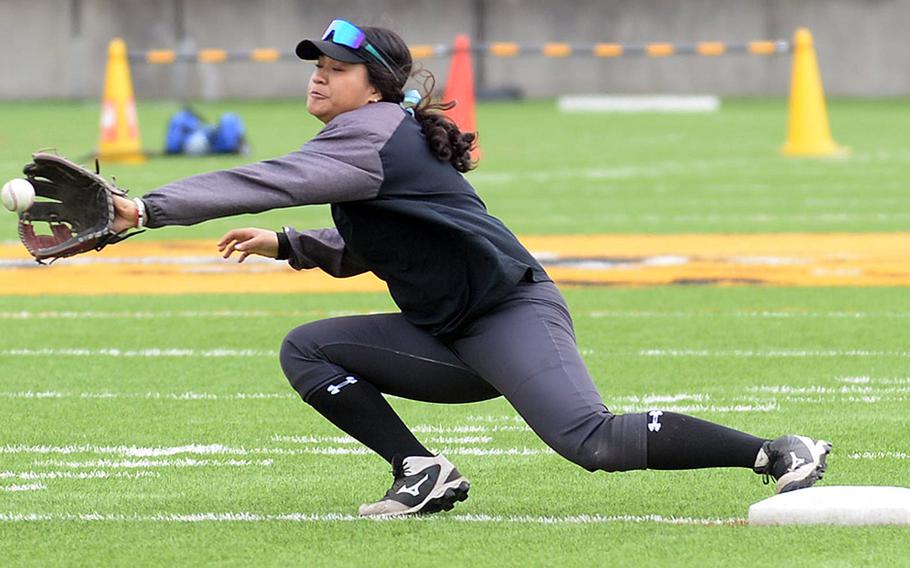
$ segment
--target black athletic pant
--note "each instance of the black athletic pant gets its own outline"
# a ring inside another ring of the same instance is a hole
[[[300,326],[287,335],[281,350],[281,365],[293,388],[308,402],[338,426],[388,459],[393,452],[412,456],[416,442],[378,392],[414,400],[441,403],[466,403],[504,396],[539,437],[559,454],[588,470],[618,471],[649,468],[668,469],[721,466],[751,467],[764,440],[697,419],[672,413],[613,415],[603,403],[578,352],[571,318],[562,296],[551,282],[519,284],[514,293],[495,309],[476,320],[454,340],[444,342],[406,321],[400,313],[333,318]],[[390,437],[407,447],[398,452],[394,448],[382,447]],[[361,411],[379,425],[360,421]]]

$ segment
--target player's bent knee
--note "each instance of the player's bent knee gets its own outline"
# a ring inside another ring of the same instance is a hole
[[[333,369],[321,354],[321,344],[318,339],[318,335],[308,324],[294,329],[283,339],[279,353],[280,364],[285,375],[292,387],[305,401],[310,392],[337,374],[337,370]]]
[[[297,327],[288,333],[282,342],[280,353],[282,363],[286,360],[290,361],[299,360],[318,359],[321,345],[318,339],[318,335],[313,328],[311,324],[306,324]]]

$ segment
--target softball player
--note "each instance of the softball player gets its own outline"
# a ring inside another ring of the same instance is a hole
[[[462,173],[473,167],[470,156],[475,134],[461,132],[425,97],[409,108],[403,88],[413,65],[406,43],[393,32],[380,28],[360,28],[344,20],[333,20],[320,40],[303,40],[295,50],[300,59],[316,61],[308,86],[307,110],[326,124],[322,131],[299,149],[281,157],[232,169],[193,176],[159,188],[137,200],[118,199],[118,229],[192,224],[214,218],[310,204],[330,204],[335,228],[299,231],[288,227],[279,232],[250,228],[229,231],[218,244],[226,258],[237,252],[241,262],[250,254],[287,260],[294,269],[319,268],[338,278],[370,271],[385,282],[401,313],[334,318],[303,325],[290,332],[281,346],[280,363],[293,389],[325,418],[391,463],[394,480],[386,496],[359,509],[364,517],[448,511],[467,496],[469,482],[444,456],[431,453],[409,430],[385,400],[384,394],[433,403],[466,403],[504,396],[533,430],[553,451],[588,470],[682,469],[712,467],[743,467],[776,479],[779,493],[810,486],[822,476],[830,443],[801,436],[784,436],[771,441],[685,415],[663,411],[617,415],[606,408],[577,350],[573,324],[564,299],[543,268],[501,221],[491,215]]]

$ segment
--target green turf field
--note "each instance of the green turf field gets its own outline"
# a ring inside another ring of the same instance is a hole
[[[0,298],[0,563],[7,565],[189,564],[344,565],[758,565],[782,563],[807,566],[910,565],[907,528],[761,528],[742,525],[749,505],[773,493],[755,474],[742,470],[589,474],[549,452],[501,400],[455,407],[391,401],[429,446],[445,452],[472,481],[471,498],[450,513],[417,519],[367,522],[354,518],[358,504],[381,497],[390,482],[387,465],[328,425],[290,391],[276,360],[283,334],[300,323],[337,314],[393,309],[383,294],[245,295]],[[559,116],[550,102],[483,105],[478,109],[485,164],[471,176],[490,208],[520,234],[622,232],[906,231],[910,220],[909,101],[833,101],[830,110],[835,138],[854,152],[841,160],[786,160],[776,154],[785,132],[783,101],[729,101],[717,115]],[[768,437],[794,431],[830,439],[836,446],[823,484],[910,485],[908,294],[905,288],[660,287],[567,289],[581,348],[609,407],[620,412],[659,408],[689,413]],[[1,104],[0,178],[13,177],[32,149],[55,144],[64,155],[77,156],[95,143],[97,104]],[[226,109],[238,111],[251,129],[255,160],[288,151],[318,128],[298,103],[229,103],[199,105],[211,117]],[[104,168],[137,194],[181,176],[235,164],[243,159],[159,159],[145,166]],[[315,207],[150,233],[140,238],[210,238],[237,224],[316,226],[330,222],[326,211]],[[140,103],[145,144],[158,145],[172,104]],[[2,214],[0,241],[15,238],[13,217]]]

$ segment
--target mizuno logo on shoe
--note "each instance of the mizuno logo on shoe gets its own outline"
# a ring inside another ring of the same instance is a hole
[[[357,379],[352,376],[348,376],[340,383],[336,385],[329,385],[326,390],[332,395],[337,395],[343,387],[353,384],[357,384]]]
[[[790,452],[791,462],[788,471],[794,471],[803,464],[807,463],[805,459],[799,457],[792,451]]]
[[[663,412],[659,410],[651,410],[648,414],[651,420],[647,425],[649,431],[655,432],[659,432],[662,426],[659,420]]]
[[[429,479],[429,474],[425,474],[417,483],[411,486],[404,485],[397,490],[396,494],[406,493],[416,497],[418,495],[420,486]]]

